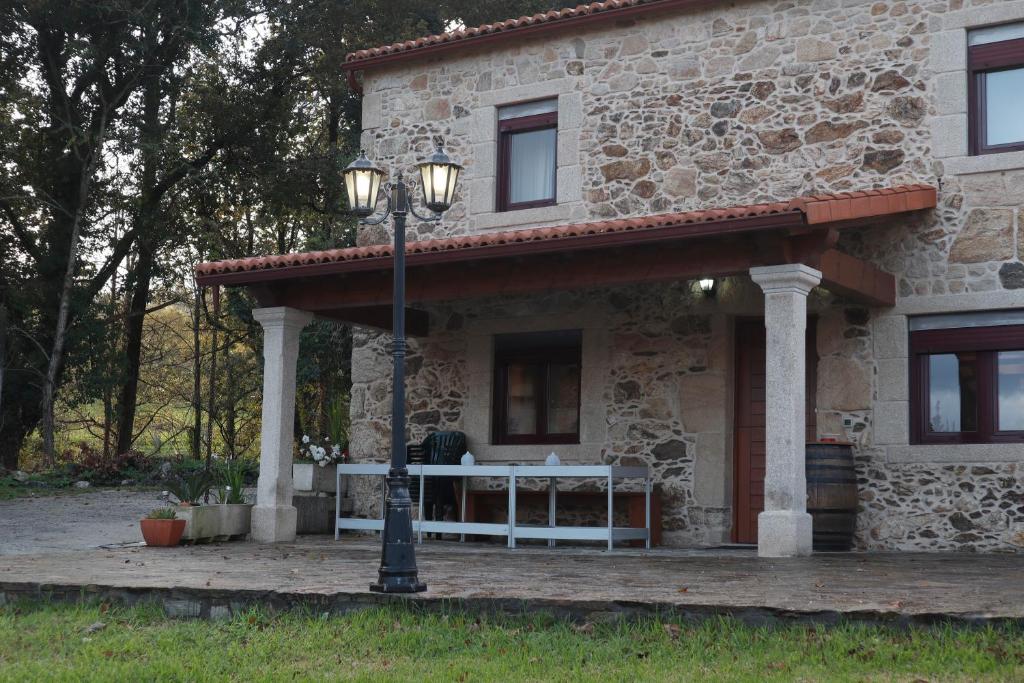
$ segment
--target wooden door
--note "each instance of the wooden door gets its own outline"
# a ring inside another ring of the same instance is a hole
[[[734,483],[732,540],[737,543],[757,543],[757,516],[764,508],[766,381],[766,333],[763,319],[744,319],[737,321],[735,339],[736,354],[735,367],[734,454]],[[815,327],[817,322],[811,317],[807,325],[806,434],[809,441],[816,440],[816,369],[817,361]]]

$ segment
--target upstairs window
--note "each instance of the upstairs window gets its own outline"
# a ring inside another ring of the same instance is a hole
[[[1024,325],[926,330],[911,332],[911,384],[912,438],[915,443],[979,443],[1024,442]]]
[[[581,377],[581,333],[577,330],[566,331],[500,335],[495,338],[494,427],[494,444],[559,444],[579,442],[580,387]]]
[[[505,211],[556,204],[557,100],[551,99],[506,106],[498,110],[499,135],[497,161],[497,211]]]
[[[968,69],[970,152],[975,155],[1020,150],[1024,150],[1024,51],[1024,22],[973,30],[968,33]]]

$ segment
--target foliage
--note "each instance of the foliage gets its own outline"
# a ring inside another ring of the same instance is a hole
[[[1019,627],[884,627],[842,623],[827,627],[799,625],[754,628],[726,618],[692,622],[667,617],[596,624],[577,624],[543,615],[515,617],[469,615],[452,609],[431,612],[399,606],[343,614],[288,612],[274,616],[255,609],[224,621],[168,619],[159,606],[62,605],[25,603],[0,606],[0,680],[146,680],[150,681],[317,680],[336,677],[364,681],[830,681],[1014,681],[1024,677],[1024,631]],[[81,637],[97,621],[107,626]]]
[[[215,493],[219,504],[245,504],[244,490],[248,473],[248,469],[245,462],[241,460],[229,460],[220,465],[216,471],[219,483]]]
[[[152,510],[146,515],[146,519],[155,519],[172,520],[176,518],[177,514],[174,508],[169,506],[157,508]]]
[[[126,474],[139,471],[145,468],[145,458],[140,453],[133,451],[114,456],[105,456],[89,444],[83,442],[78,444],[77,449],[64,452],[57,465],[62,465],[70,478],[86,480],[93,484],[106,485],[114,485],[127,478]]]
[[[85,440],[106,458],[134,450],[150,455],[202,457],[202,451],[236,457],[258,452],[260,334],[249,313],[253,303],[243,291],[225,291],[220,311],[211,292],[197,291],[192,272],[200,261],[354,245],[357,224],[345,211],[339,173],[358,150],[360,101],[341,75],[340,66],[349,51],[558,6],[551,0],[289,0],[122,0],[11,0],[0,14],[0,223],[0,302],[9,317],[0,410],[0,465],[12,469],[34,462],[41,445],[51,466],[60,444]],[[345,326],[319,320],[304,331],[299,366],[299,432],[329,434],[336,445],[346,438],[352,332]],[[64,434],[38,429],[54,409]]]
[[[183,474],[171,480],[167,485],[168,492],[176,498],[180,504],[195,505],[201,505],[212,485],[211,476],[205,469],[196,471],[190,474]]]

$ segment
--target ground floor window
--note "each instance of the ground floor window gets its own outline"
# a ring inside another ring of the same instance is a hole
[[[988,443],[1024,441],[1024,326],[1005,326],[923,330],[911,332],[911,408],[913,421],[912,438],[915,443]]]
[[[554,444],[579,442],[580,389],[581,373],[581,333],[577,330],[551,332],[498,335],[495,339],[495,364],[493,434],[495,444]]]

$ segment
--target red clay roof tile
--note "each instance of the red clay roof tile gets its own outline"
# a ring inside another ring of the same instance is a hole
[[[905,185],[890,188],[796,198],[790,201],[701,210],[560,226],[518,230],[408,242],[405,253],[412,255],[455,250],[484,249],[506,245],[563,240],[580,240],[566,247],[584,247],[593,236],[619,233],[661,230],[740,219],[800,212],[806,224],[812,225],[869,218],[936,206],[936,189],[927,185]],[[199,280],[226,274],[325,264],[389,258],[394,254],[391,245],[372,246],[226,260],[200,264],[195,269]]]
[[[348,70],[364,68],[374,61],[392,61],[397,58],[406,56],[410,53],[442,47],[454,47],[458,44],[475,42],[487,37],[494,38],[500,35],[518,34],[527,29],[538,30],[542,25],[561,24],[570,21],[578,21],[585,18],[594,19],[598,15],[606,15],[610,19],[626,11],[652,10],[675,6],[711,4],[710,0],[608,0],[587,4],[490,23],[475,27],[467,27],[440,34],[427,36],[368,49],[359,50],[348,54],[343,68]]]

